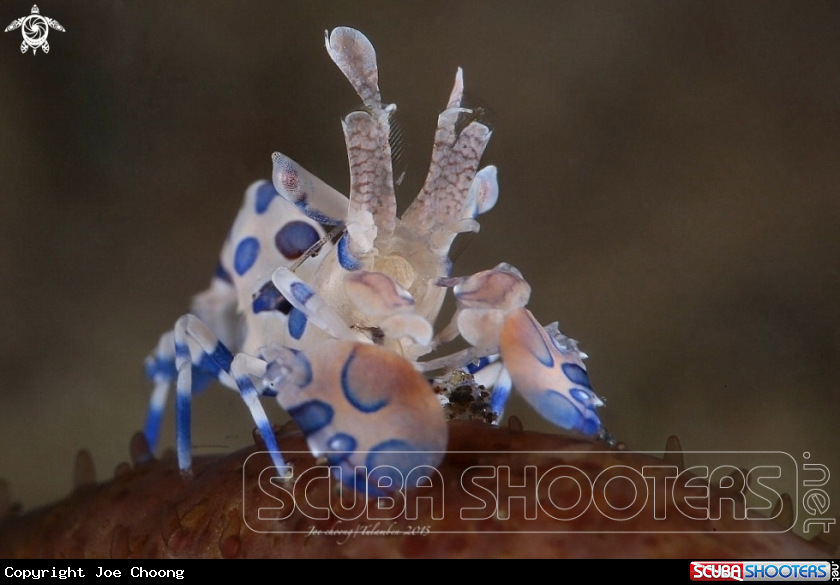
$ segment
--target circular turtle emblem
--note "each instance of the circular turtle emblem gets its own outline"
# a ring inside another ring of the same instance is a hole
[[[65,33],[65,30],[57,21],[41,15],[37,5],[33,5],[30,15],[14,20],[3,32],[7,32],[21,28],[23,39],[21,46],[21,52],[24,53],[31,47],[34,55],[39,48],[45,53],[49,53],[49,46],[47,39],[49,27]]]

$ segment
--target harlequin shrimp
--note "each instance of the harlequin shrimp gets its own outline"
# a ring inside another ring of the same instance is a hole
[[[494,207],[498,196],[497,171],[492,165],[479,169],[479,162],[492,131],[462,104],[464,85],[460,67],[445,110],[439,115],[430,168],[421,192],[398,219],[389,138],[394,104],[382,103],[375,49],[361,32],[341,27],[326,35],[326,49],[364,104],[342,120],[350,167],[350,197],[345,197],[281,153],[273,154],[272,182],[260,181],[250,186],[224,246],[210,288],[193,298],[191,309],[162,338],[146,362],[147,375],[154,384],[145,433],[152,450],[157,442],[162,413],[171,384],[176,384],[176,445],[180,469],[187,475],[191,469],[191,395],[214,379],[240,393],[277,468],[286,466],[259,397],[274,397],[301,428],[314,455],[351,474],[356,467],[397,469],[402,476],[418,465],[438,465],[447,446],[447,427],[441,405],[425,373],[463,371],[491,390],[489,406],[498,419],[513,387],[545,418],[560,427],[594,437],[602,430],[595,408],[604,404],[593,392],[576,342],[560,333],[556,323],[543,328],[527,308],[531,288],[518,270],[506,263],[468,277],[452,277],[449,249],[457,234],[479,230],[476,217]],[[456,301],[455,315],[437,334],[433,327],[450,288]],[[470,347],[426,362],[419,359],[460,336]]]

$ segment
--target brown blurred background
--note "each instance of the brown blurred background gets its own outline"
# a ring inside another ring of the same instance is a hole
[[[246,185],[270,173],[270,153],[279,149],[343,192],[349,183],[339,118],[357,106],[355,94],[323,50],[323,30],[344,24],[361,29],[377,48],[384,99],[398,103],[407,151],[402,207],[414,196],[426,174],[436,116],[445,104],[456,67],[463,66],[471,101],[488,109],[495,132],[484,161],[499,166],[501,199],[455,265],[456,274],[469,274],[506,260],[521,269],[534,288],[530,308],[544,324],[558,318],[564,332],[580,340],[596,390],[608,399],[603,422],[633,449],[660,450],[671,433],[689,450],[781,450],[840,471],[837,437],[840,334],[838,255],[840,240],[840,6],[837,2],[499,1],[350,2],[46,1],[38,6],[67,29],[49,32],[50,54],[20,54],[20,31],[0,34],[0,472],[27,508],[67,493],[75,450],[90,447],[102,478],[127,456],[128,439],[143,423],[148,393],[141,366],[145,355],[185,309],[190,296],[205,288]],[[225,451],[250,443],[252,423],[235,393],[216,388],[197,399],[194,428],[196,454]],[[31,0],[0,4],[0,27],[30,13]],[[519,401],[512,406],[530,428],[548,429]],[[172,410],[164,421],[164,443],[173,443]],[[837,514],[840,478],[828,485]]]

